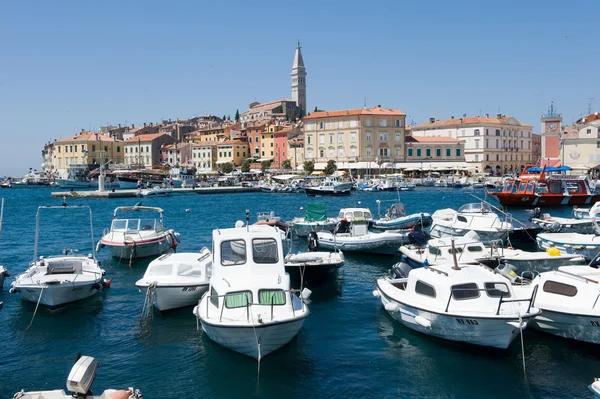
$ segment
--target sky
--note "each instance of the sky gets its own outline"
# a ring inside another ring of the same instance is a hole
[[[503,113],[540,129],[539,119],[552,100],[567,124],[587,113],[590,96],[593,110],[600,110],[598,32],[597,17],[600,13],[600,1],[396,1],[278,1],[68,1],[3,0],[0,6],[0,175],[24,175],[29,168],[40,169],[43,143],[109,124],[134,124],[208,114],[223,116],[246,111],[249,103],[291,98],[291,70],[296,44],[300,39],[307,73],[307,108],[330,110],[377,106],[398,108],[407,114],[407,122],[423,123],[431,116],[441,119],[453,116]]]

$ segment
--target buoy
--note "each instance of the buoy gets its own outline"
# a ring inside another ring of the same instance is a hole
[[[431,328],[431,322],[423,317],[421,316],[416,316],[415,318],[415,322],[419,325],[425,328]]]
[[[378,290],[374,290],[372,294],[374,295],[372,296],[379,298],[380,296],[380,292]]]
[[[390,312],[394,312],[398,310],[398,306],[395,304],[390,302],[386,304],[385,303],[384,307],[386,311]]]
[[[305,287],[301,292],[301,295],[302,299],[307,300],[310,296],[312,293],[312,291]]]
[[[545,251],[551,256],[560,256],[561,254],[559,249],[555,247],[550,247],[552,248],[549,248]]]
[[[102,282],[102,286],[107,289],[109,289],[111,285],[112,279],[112,278],[107,280],[105,279],[103,279]]]
[[[189,208],[185,210],[186,213],[190,213],[191,211]]]

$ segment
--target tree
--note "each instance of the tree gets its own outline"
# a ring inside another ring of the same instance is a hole
[[[222,120],[223,121],[227,120],[226,119],[226,115],[223,115]]]
[[[227,120],[230,121],[231,120],[230,115],[227,115]]]
[[[249,160],[245,160],[243,163],[241,168],[242,172],[246,173],[250,171],[250,164]]]
[[[235,117],[235,121],[238,122],[239,122],[240,118],[239,110],[237,108],[236,110]]]
[[[335,160],[328,160],[327,164],[324,170],[324,173],[328,175],[329,175],[333,174],[336,170],[336,164]]]
[[[225,162],[227,163],[222,164],[221,169],[222,172],[228,174],[226,173],[231,173],[233,170],[233,164],[229,162]]]
[[[291,161],[288,159],[287,159],[282,162],[282,168],[285,169],[291,169]]]
[[[303,165],[303,168],[307,175],[312,173],[314,170],[314,163],[311,161],[305,161]]]
[[[265,173],[268,168],[270,168],[271,164],[271,161],[267,160],[261,162],[261,169],[262,173]]]

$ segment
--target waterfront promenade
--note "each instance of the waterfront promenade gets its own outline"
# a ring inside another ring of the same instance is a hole
[[[52,197],[86,198],[124,198],[137,197],[139,190],[135,189],[131,189],[129,190],[110,190],[100,191],[96,190],[71,191],[58,191],[50,193]],[[173,188],[171,193],[169,195],[217,194],[232,193],[244,193],[261,191],[259,187],[225,186],[221,187],[185,188]]]

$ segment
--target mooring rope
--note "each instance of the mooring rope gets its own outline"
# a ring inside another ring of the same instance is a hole
[[[30,322],[26,329],[27,330],[30,328],[33,322],[37,312],[45,287],[46,286],[42,286],[42,287],[37,303],[35,308],[34,313]]]

